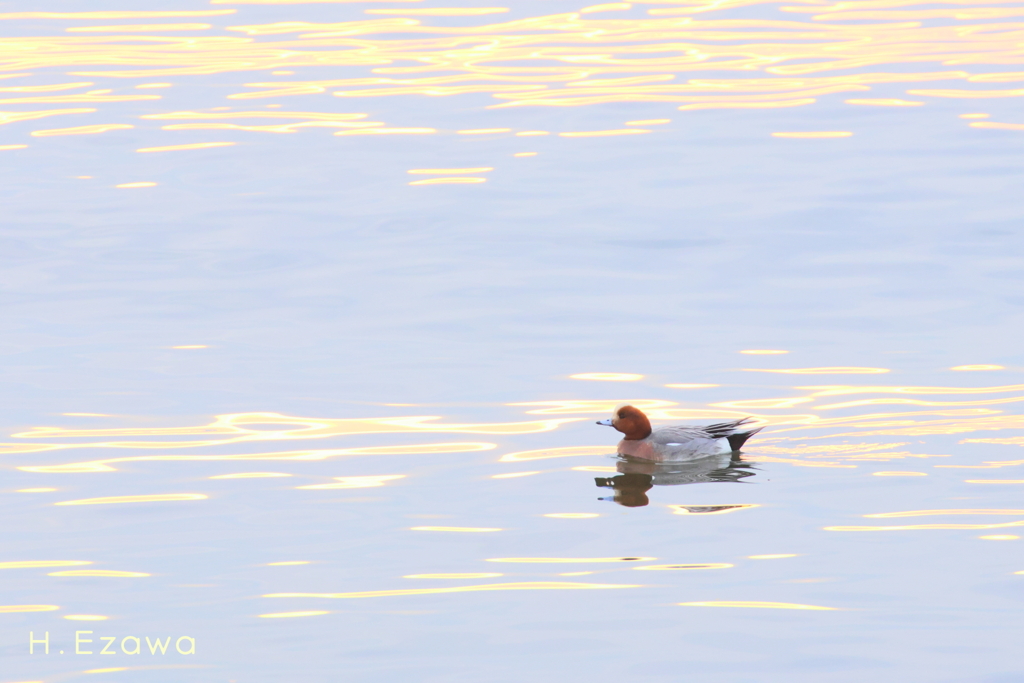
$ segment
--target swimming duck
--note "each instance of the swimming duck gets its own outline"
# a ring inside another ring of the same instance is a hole
[[[741,432],[742,427],[753,421],[750,417],[728,422],[705,426],[668,426],[653,430],[647,417],[641,410],[629,405],[616,408],[613,418],[596,422],[598,425],[611,426],[625,435],[618,445],[618,452],[623,455],[657,461],[694,459],[707,456],[738,451],[749,438],[762,428]]]

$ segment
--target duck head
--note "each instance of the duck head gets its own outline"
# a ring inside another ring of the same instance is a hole
[[[653,432],[649,420],[643,412],[632,406],[626,405],[616,409],[612,419],[599,421],[595,424],[606,426],[611,426],[623,434],[625,440],[643,440]]]

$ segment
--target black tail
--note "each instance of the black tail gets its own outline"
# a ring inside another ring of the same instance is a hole
[[[747,432],[734,434],[727,436],[728,441],[733,451],[739,451],[748,439],[763,429],[763,427]]]

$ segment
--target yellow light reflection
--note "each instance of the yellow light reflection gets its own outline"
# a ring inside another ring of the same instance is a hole
[[[538,153],[534,152],[519,152],[521,153],[516,153],[512,155],[515,157],[528,157],[537,156]]]
[[[235,9],[223,9],[221,10],[189,10],[167,11],[104,11],[82,12],[25,12],[0,14],[0,20],[25,19],[87,20],[121,19],[138,18],[164,18],[210,16],[221,16],[237,13]]]
[[[982,119],[989,118],[991,114],[979,113],[971,113],[969,114],[963,114],[959,115],[959,118],[964,119]]]
[[[207,30],[212,28],[212,25],[199,23],[187,23],[185,24],[147,24],[125,25],[100,26],[78,27],[66,28],[65,31],[70,32],[141,32]]]
[[[0,569],[29,568],[40,568],[59,567],[89,565],[93,563],[90,561],[73,561],[47,560],[45,561],[16,561],[0,562]]]
[[[960,366],[956,366],[949,369],[957,371],[982,371],[999,370],[1006,369],[1002,366],[998,365],[964,365]]]
[[[501,528],[467,527],[430,526],[420,526],[418,527],[412,527],[411,530],[422,531],[458,532],[473,533],[484,533],[501,531]]]
[[[31,133],[32,136],[37,137],[72,135],[97,134],[113,130],[133,129],[134,125],[124,124],[100,124],[96,125],[57,129],[38,130]]]
[[[26,489],[20,489],[15,492],[22,493],[34,493],[53,492],[59,490],[55,488],[30,488]]]
[[[90,673],[88,674],[97,673],[105,673],[121,671],[128,670],[128,667],[110,667],[106,668],[87,670],[82,673]]]
[[[171,346],[172,349],[186,350],[195,349],[204,349],[210,347],[206,345],[180,345],[178,346]]]
[[[117,185],[114,187],[121,189],[126,189],[145,188],[157,186],[157,182],[134,182],[132,183],[126,183]]]
[[[868,514],[863,516],[867,518],[899,518],[925,516],[970,515],[1024,515],[1024,510],[1014,509],[939,509],[935,510],[921,510],[902,512]]]
[[[984,540],[995,540],[999,541],[1010,540],[1018,540],[1021,536],[1013,535],[984,535],[977,538]]]
[[[642,587],[641,585],[619,584],[603,584],[560,582],[522,582],[520,583],[488,584],[443,588],[387,590],[343,593],[283,593],[269,594],[262,596],[269,598],[281,598],[306,597],[344,599],[434,594],[494,591],[547,590],[599,590]]]
[[[489,562],[510,563],[545,564],[552,563],[556,564],[569,563],[613,563],[624,562],[653,561],[659,559],[654,557],[641,557],[608,557],[586,558],[568,558],[534,557],[494,558],[485,560]]]
[[[760,560],[771,559],[781,559],[786,558],[797,557],[797,554],[765,554],[763,555],[756,555],[748,556],[747,560],[748,559]]]
[[[965,483],[982,484],[1024,484],[1024,479],[1019,480],[965,480]]]
[[[812,131],[810,132],[776,132],[772,133],[772,137],[783,138],[812,139],[837,138],[844,138],[851,137],[854,133],[846,131]]]
[[[302,490],[346,489],[358,488],[367,488],[384,486],[385,482],[405,478],[407,475],[373,475],[370,476],[335,477],[337,483],[299,486],[295,488]]]
[[[616,467],[606,466],[577,466],[570,468],[574,471],[609,473],[614,473],[618,471]]]
[[[469,8],[464,6],[454,8],[420,8],[386,9],[368,9],[363,11],[367,14],[422,16],[473,16],[504,13],[510,12],[508,8],[490,7]]]
[[[666,570],[690,570],[713,569],[721,569],[734,567],[734,564],[724,563],[705,563],[703,564],[678,564],[656,565],[650,565],[632,568],[635,570],[655,570],[659,571]]]
[[[293,618],[315,616],[329,614],[331,611],[298,611],[296,612],[288,612],[264,614],[258,615],[259,618]]]
[[[406,172],[412,174],[443,175],[475,173],[486,173],[494,170],[493,167],[478,167],[474,168],[462,168],[440,169],[413,169]]]
[[[624,125],[638,125],[642,126],[651,125],[658,125],[671,123],[671,119],[650,119],[646,120],[641,120],[627,121]]]
[[[458,134],[466,135],[487,134],[491,134],[511,132],[511,129],[507,128],[490,128],[486,129],[466,129],[457,131]]]
[[[65,577],[105,577],[124,578],[147,577],[152,575],[148,573],[110,570],[68,570],[48,573],[48,576]]]
[[[407,575],[402,578],[408,579],[468,579],[491,578],[505,576],[501,573],[494,573],[479,572],[475,573],[448,573],[426,574],[419,574]]]
[[[50,605],[0,605],[0,614],[5,613],[14,613],[35,612],[54,611],[59,610],[60,606]]]
[[[184,493],[182,494],[160,494],[138,495],[103,497],[59,502],[53,504],[59,506],[113,504],[153,502],[185,501],[190,500],[203,500],[209,497],[203,494],[194,494]]]
[[[193,143],[177,145],[157,147],[141,148],[135,151],[139,153],[164,152],[171,151],[179,151],[233,146],[237,144],[236,142],[207,142],[205,143]]]
[[[284,561],[280,562],[269,563],[265,566],[284,566],[305,565],[311,563],[308,561]]]
[[[77,615],[66,615],[62,618],[69,620],[80,621],[100,621],[107,620],[109,617],[102,615],[90,615],[81,614]]]
[[[517,472],[494,475],[491,476],[492,479],[505,479],[516,478],[520,477],[529,476],[542,473],[539,471],[526,471],[524,472]]]
[[[0,145],[0,151],[22,149],[28,148],[28,145],[22,144],[14,144],[10,145]]]
[[[692,602],[676,603],[681,606],[731,607],[742,608],[754,608],[777,609],[828,611],[835,611],[839,608],[803,604],[776,602],[734,601],[705,601],[701,602]]]
[[[637,381],[643,379],[644,375],[640,374],[626,373],[577,373],[579,374],[570,375],[570,379],[600,381]]]
[[[550,513],[542,515],[550,518],[571,519],[586,519],[599,517],[600,515],[596,513]]]

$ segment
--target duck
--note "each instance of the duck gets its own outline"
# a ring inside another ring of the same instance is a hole
[[[612,418],[598,421],[597,425],[610,426],[625,435],[618,445],[618,454],[659,462],[689,460],[739,451],[749,438],[763,428],[744,430],[753,420],[750,416],[733,421],[705,426],[669,426],[652,429],[649,419],[642,411],[632,405],[625,405],[616,409]]]

